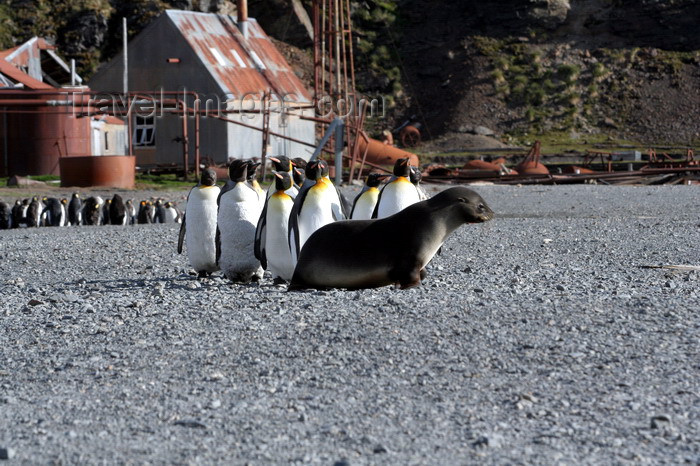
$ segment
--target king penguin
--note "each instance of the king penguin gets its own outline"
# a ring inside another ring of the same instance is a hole
[[[392,180],[385,184],[380,193],[375,210],[373,214],[373,218],[383,218],[388,217],[419,201],[420,199],[418,190],[410,180],[411,167],[410,166],[409,158],[403,158],[396,161],[393,172]]]
[[[136,220],[138,224],[146,224],[153,223],[154,215],[154,208],[152,203],[148,200],[142,200],[140,203],[139,209]]]
[[[125,203],[125,207],[127,214],[128,222],[129,226],[135,224],[136,220],[136,212],[135,207],[133,203],[133,199],[128,199]]]
[[[159,197],[156,201],[154,205],[154,209],[153,223],[165,223],[165,209],[163,201]]]
[[[191,189],[188,195],[185,215],[179,231],[177,252],[182,254],[183,244],[186,238],[188,261],[198,274],[200,279],[219,269],[216,262],[216,245],[215,241],[217,222],[217,199],[221,189],[216,184],[216,172],[212,169],[204,169],[201,175],[200,183]]]
[[[29,204],[26,214],[27,222],[27,227],[39,227],[41,224],[41,216],[43,211],[43,207],[37,196],[34,196]]]
[[[68,205],[68,218],[70,226],[77,226],[81,225],[82,221],[82,201],[78,192],[74,192]]]
[[[247,181],[263,199],[265,194],[257,179],[257,173],[258,167],[262,164],[259,162],[249,162],[247,169]]]
[[[8,229],[12,228],[12,209],[9,204],[2,201],[0,201],[0,229]]]
[[[281,156],[277,157],[268,157],[268,159],[272,161],[273,165],[274,171],[278,173],[287,173],[291,177],[293,177],[294,163],[286,156]],[[295,199],[299,191],[293,183],[287,190],[288,195]],[[271,184],[267,192],[266,198],[269,198],[272,194],[276,192],[276,182]]]
[[[179,211],[173,202],[169,201],[164,204],[164,219],[165,223],[181,223],[181,215]]]
[[[61,198],[60,200],[63,213],[61,225],[59,226],[69,226],[68,215],[68,200],[65,198]]]
[[[43,213],[46,215],[46,226],[62,226],[65,213],[62,205],[60,200],[56,198],[52,197],[50,198],[46,198],[46,206]]]
[[[22,202],[18,198],[12,208],[12,228],[18,228],[22,225],[26,226],[26,220],[24,216],[24,210]]]
[[[361,191],[354,200],[350,216],[351,220],[367,220],[371,219],[379,196],[379,186],[382,179],[389,175],[374,173],[370,173],[367,178],[366,183]]]
[[[427,193],[424,188],[419,184],[422,179],[422,175],[419,167],[413,166],[411,164],[410,171],[411,169],[409,178],[411,182],[416,188],[418,192],[420,201],[427,200],[429,197]]]
[[[244,161],[238,164],[232,163],[229,167],[229,176],[234,186],[219,197],[218,209],[217,259],[220,268],[226,277],[235,282],[247,283],[260,280],[264,272],[259,261],[254,255],[255,232],[257,223],[260,217],[263,205],[257,192],[247,181],[247,169],[250,162]]]
[[[119,194],[114,194],[109,205],[110,223],[113,225],[127,225],[128,221],[128,217],[126,209],[124,202],[122,198]]]
[[[264,269],[270,270],[276,283],[291,280],[294,271],[294,267],[288,241],[288,229],[289,217],[294,205],[294,200],[287,192],[294,183],[288,172],[275,173],[275,191],[266,201],[264,208],[257,225],[255,237],[255,257],[260,260],[261,264]]]
[[[289,225],[288,229],[290,250],[292,255],[292,261],[295,265],[299,254],[307,239],[318,229],[325,225],[344,218],[338,215],[337,202],[337,194],[333,185],[325,181],[323,175],[324,166],[328,167],[323,160],[314,160],[307,164],[305,173],[306,177],[305,185],[295,200],[293,208],[289,218]]]
[[[293,176],[294,184],[300,191],[302,187],[305,179],[305,170],[307,163],[307,161],[300,157],[297,157],[292,159],[294,165]]]
[[[102,213],[103,199],[99,196],[92,196],[87,198],[83,206],[82,218],[85,225],[100,225],[102,218]]]

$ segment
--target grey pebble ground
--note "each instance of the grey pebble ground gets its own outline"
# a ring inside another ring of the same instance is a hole
[[[266,280],[263,286],[232,286],[219,276],[200,282],[190,275],[185,256],[175,255],[176,224],[0,231],[0,458],[10,456],[11,464],[164,464],[516,464],[700,464],[700,272],[641,268],[646,265],[700,265],[700,188],[691,186],[627,187],[590,186],[558,187],[475,187],[499,215],[489,224],[464,226],[452,235],[429,267],[429,277],[420,288],[290,293]]]

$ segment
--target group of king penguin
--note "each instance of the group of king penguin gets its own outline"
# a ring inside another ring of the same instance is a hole
[[[177,252],[182,253],[185,244],[189,263],[201,279],[219,270],[232,282],[247,283],[260,281],[266,269],[270,272],[276,284],[288,283],[292,278],[299,253],[307,240],[316,230],[334,221],[379,218],[388,217],[417,202],[427,199],[427,195],[420,185],[420,171],[411,165],[408,158],[397,160],[392,175],[372,173],[368,175],[365,185],[351,205],[330,179],[328,164],[322,160],[306,161],[300,158],[291,159],[285,156],[267,158],[273,163],[274,181],[265,193],[257,181],[257,173],[260,163],[238,159],[231,162],[228,168],[229,179],[222,189],[217,186],[217,175],[213,169],[204,169],[199,183],[190,190],[178,240]],[[382,181],[388,178],[381,188]]]
[[[158,199],[154,201],[148,200],[141,201],[137,210],[132,199],[124,201],[120,195],[116,194],[111,198],[104,199],[97,195],[84,198],[76,191],[69,200],[65,198],[45,197],[34,196],[23,200],[16,200],[13,206],[0,200],[0,229],[53,226],[57,227],[87,225],[126,225],[135,224],[180,222],[182,215],[174,202]]]

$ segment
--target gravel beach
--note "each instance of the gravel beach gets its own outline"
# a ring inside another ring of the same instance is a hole
[[[233,286],[219,275],[200,281],[190,274],[186,256],[175,253],[179,224],[0,230],[0,456],[13,464],[213,464],[556,464],[700,464],[700,271],[643,267],[700,264],[700,188],[691,186],[623,187],[586,185],[542,187],[474,186],[498,215],[492,222],[457,229],[428,267],[428,278],[419,288],[288,293],[267,278],[262,285]]]

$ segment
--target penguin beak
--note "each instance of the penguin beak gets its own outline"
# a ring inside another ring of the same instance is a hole
[[[280,163],[280,160],[278,158],[274,157],[268,157],[268,159],[276,163]]]

